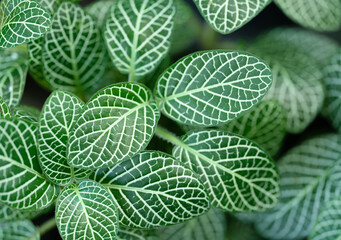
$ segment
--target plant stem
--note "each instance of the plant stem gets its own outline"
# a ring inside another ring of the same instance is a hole
[[[39,227],[39,231],[40,235],[41,236],[48,232],[54,228],[56,227],[56,221],[54,216],[53,218],[52,218],[44,223]]]
[[[134,73],[130,72],[129,75],[129,80],[127,81],[131,82],[135,82],[135,71]]]
[[[158,126],[155,133],[158,137],[163,139],[172,144],[176,146],[176,145],[181,146],[185,144],[176,136],[174,134],[163,128]]]

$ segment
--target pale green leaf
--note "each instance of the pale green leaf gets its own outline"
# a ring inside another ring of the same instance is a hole
[[[12,113],[9,107],[2,97],[0,95],[0,118],[11,119],[13,118]]]
[[[202,183],[198,180],[196,175],[172,157],[166,154],[158,152],[145,151],[132,158],[117,164],[113,167],[104,169],[100,169],[96,171],[92,178],[109,189],[113,196],[118,207],[120,223],[127,226],[137,228],[154,228],[183,222],[206,212],[209,208],[209,200],[205,189]]]
[[[112,240],[116,238],[118,227],[118,219],[116,206],[112,197],[108,190],[96,182],[88,180],[82,180],[78,185],[72,184],[64,188],[57,200],[56,211],[56,220],[59,232],[64,240],[92,240],[96,239],[107,240]]]
[[[82,114],[76,124],[74,132],[71,136],[68,151],[68,162],[70,166],[89,169],[94,169],[112,166],[118,162],[132,157],[145,148],[153,136],[160,114],[155,102],[152,98],[152,94],[150,90],[143,85],[131,83],[120,83],[106,87],[95,94],[86,105]]]
[[[272,0],[239,0],[235,1],[217,0],[194,0],[194,1],[202,15],[210,26],[215,30],[223,34],[227,34],[232,32],[238,29],[247,23],[252,19],[268,5]]]
[[[71,134],[71,130],[82,113],[82,110],[85,104],[77,97],[71,93],[60,91],[54,91],[46,101],[43,108],[39,124],[38,137],[38,145],[39,157],[43,171],[48,178],[53,182],[59,185],[66,185],[74,179],[81,179],[90,174],[89,170],[74,169],[67,164],[67,144]]]
[[[0,201],[13,208],[27,210],[35,210],[45,208],[52,204],[59,192],[59,188],[48,181],[43,174],[38,160],[35,135],[36,135],[37,128],[34,124],[19,120],[15,120],[11,121],[3,119],[0,122],[0,176],[2,176],[0,182]]]
[[[341,194],[341,189],[340,185],[341,177],[341,166],[340,151],[341,147],[339,137],[335,134],[320,136],[307,140],[298,146],[289,151],[280,161],[279,165],[281,193],[281,198],[279,204],[273,209],[263,214],[256,216],[255,221],[259,233],[267,238],[288,240],[295,239],[302,239],[308,235],[316,219],[321,206],[330,199]]]
[[[124,1],[115,1],[112,7],[106,24],[105,37],[110,54],[115,65],[122,73],[130,74],[133,81],[135,76],[140,77],[150,72],[157,67],[168,51],[170,46],[171,33],[173,28],[173,19],[175,12],[175,8],[173,4],[173,0],[126,0]]]
[[[98,0],[88,5],[85,9],[85,11],[93,17],[96,21],[98,28],[103,29],[105,26],[106,20],[107,20],[110,9],[114,2],[119,0]]]
[[[154,234],[152,230],[146,230],[134,229],[130,228],[120,225],[119,228],[118,233],[117,240],[152,240],[155,234]]]
[[[271,70],[265,62],[249,53],[243,52],[219,50],[198,52],[185,57],[169,68],[160,76],[154,92],[161,110],[166,116],[183,124],[212,126],[226,123],[242,114],[263,98],[270,86],[272,81]]]
[[[26,220],[24,221],[20,221],[0,224],[0,239],[5,240],[40,240],[40,236],[39,231],[34,225],[31,221]]]
[[[341,24],[341,2],[338,0],[311,0],[307,1],[297,0],[273,0],[289,18],[299,24],[305,27],[318,31],[334,31],[339,29]]]
[[[39,119],[40,115],[40,111],[37,108],[29,106],[23,105],[19,105],[14,108],[13,113],[15,118],[18,119],[24,120],[33,123],[38,124]]]
[[[6,223],[19,220],[31,219],[34,218],[42,213],[42,211],[23,211],[16,209],[11,208],[4,204],[0,202],[0,226],[2,222],[3,223]]]
[[[197,173],[209,192],[212,204],[214,206],[227,211],[239,212],[243,212],[247,211],[251,212],[262,211],[272,208],[277,204],[279,197],[279,190],[278,175],[276,167],[272,159],[256,144],[240,136],[223,131],[215,130],[198,130],[191,131],[184,136],[182,138],[173,149],[173,155],[184,163]]]
[[[270,155],[274,156],[278,151],[281,147],[284,138],[286,133],[286,113],[282,105],[278,101],[273,99],[268,99],[270,100],[265,100],[259,103],[252,109],[248,112],[242,116],[230,122],[226,125],[221,127],[221,129],[234,133],[241,135],[257,143],[265,149]]]

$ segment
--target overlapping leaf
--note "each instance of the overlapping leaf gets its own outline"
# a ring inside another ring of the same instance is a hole
[[[11,119],[13,118],[12,113],[9,107],[2,97],[0,95],[0,118]]]
[[[38,137],[38,143],[39,157],[43,171],[48,178],[53,182],[59,185],[66,185],[74,179],[81,179],[90,174],[89,170],[74,169],[67,164],[67,144],[71,134],[71,130],[82,113],[82,110],[85,104],[78,98],[71,93],[59,91],[55,91],[50,95],[43,108],[39,124]]]
[[[119,212],[120,223],[127,226],[137,228],[154,228],[183,222],[206,212],[209,208],[209,200],[205,188],[194,173],[185,167],[176,160],[170,156],[159,152],[148,152],[143,152],[132,158],[117,164],[113,167],[106,169],[100,169],[96,171],[92,178],[106,187],[110,190],[115,199]]]
[[[140,77],[152,71],[161,61],[166,54],[170,46],[170,38],[173,26],[173,19],[175,12],[175,8],[173,4],[173,0],[127,0],[125,1],[115,1],[112,7],[106,24],[105,37],[110,54],[115,65],[122,73],[129,73],[132,81],[135,77]]]
[[[1,224],[0,225],[0,239],[7,240],[40,240],[40,236],[39,231],[34,225],[31,221],[26,220],[24,221],[20,221]]]
[[[112,197],[108,191],[101,185],[93,181],[88,180],[84,180],[77,185],[72,184],[64,188],[57,200],[56,211],[56,220],[58,228],[63,240],[91,240],[95,239],[108,240],[116,239],[118,227],[118,219],[116,206]]]
[[[184,163],[197,173],[205,185],[209,192],[212,204],[217,207],[227,211],[241,212],[250,211],[261,211],[272,208],[277,204],[279,196],[279,191],[278,174],[274,163],[267,153],[262,150],[259,146],[248,140],[242,137],[222,131],[214,130],[197,130],[190,132],[179,141],[173,150],[173,155]]]
[[[144,230],[128,228],[124,226],[119,226],[118,237],[117,235],[117,240],[157,240],[153,238],[155,234],[154,234],[152,230]]]
[[[8,206],[0,202],[0,227],[2,223],[6,223],[14,221],[29,219],[33,218],[37,216],[42,212],[40,211],[22,211],[8,207]]]
[[[27,210],[35,210],[45,208],[51,204],[56,198],[59,191],[58,187],[50,183],[43,175],[38,160],[35,135],[37,128],[35,125],[21,120],[15,120],[11,121],[3,119],[0,122],[0,174],[2,177],[0,181],[0,201],[13,208]]]
[[[169,68],[159,79],[154,92],[161,110],[167,116],[183,124],[212,126],[226,123],[248,110],[255,104],[260,101],[270,87],[272,81],[271,70],[265,62],[255,56],[242,52],[220,50],[222,51],[213,50],[215,51],[198,52],[187,56]]]
[[[14,115],[15,118],[18,119],[24,120],[33,123],[38,124],[40,113],[40,112],[37,108],[29,106],[23,105],[19,105],[15,107],[13,111]]]
[[[277,100],[269,99],[270,100],[265,100],[257,104],[253,109],[242,116],[241,117],[230,122],[226,125],[220,128],[243,136],[249,139],[254,141],[264,148],[269,154],[273,156],[277,153],[280,148],[286,133],[286,115],[285,111],[283,107]]]
[[[275,0],[275,2],[289,18],[301,25],[308,28],[318,31],[334,31],[340,28],[341,22],[341,2],[338,0],[329,0],[325,1],[317,0],[304,1],[290,0]]]
[[[45,36],[45,42],[42,54],[43,60],[44,74],[46,79],[53,90],[67,90],[84,96],[92,92],[97,86],[103,76],[106,67],[105,60],[105,50],[101,41],[100,32],[92,18],[84,12],[81,7],[69,2],[64,2],[58,9],[53,18],[51,30]]]
[[[304,142],[290,151],[280,160],[279,169],[280,175],[281,197],[279,204],[273,209],[257,217],[256,224],[260,234],[267,238],[288,240],[293,239],[302,239],[308,235],[316,219],[321,206],[330,199],[341,194],[341,189],[340,185],[341,177],[340,141],[338,135],[325,135],[313,138]]]
[[[105,88],[96,93],[87,104],[80,118],[75,125],[74,132],[71,136],[68,151],[68,163],[72,166],[81,168],[94,169],[112,166],[118,162],[132,157],[145,148],[154,134],[155,128],[159,119],[160,115],[155,102],[152,98],[152,94],[150,90],[141,84],[127,83],[118,83]]]
[[[202,15],[212,28],[217,31],[223,34],[227,34],[232,32],[238,29],[244,25],[252,19],[268,5],[272,1],[268,0],[235,0],[231,1],[221,0],[194,0],[195,3],[200,11]]]
[[[111,7],[115,1],[119,1],[117,0],[99,0],[87,6],[85,10],[86,10],[86,12],[92,16],[96,21],[98,28],[103,29],[105,26],[106,21]]]

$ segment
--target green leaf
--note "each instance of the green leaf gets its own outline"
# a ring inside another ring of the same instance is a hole
[[[19,119],[27,121],[33,123],[38,124],[40,113],[40,112],[37,108],[29,106],[23,105],[19,105],[15,107],[13,112],[16,119]]]
[[[160,240],[180,240],[178,239],[185,240],[225,240],[226,227],[227,225],[225,218],[225,214],[220,211],[212,208],[209,212],[204,215],[191,220],[185,223],[179,224],[162,229],[158,232]]]
[[[115,65],[122,73],[129,73],[133,82],[135,77],[140,77],[150,72],[157,67],[168,51],[170,46],[171,33],[173,28],[173,19],[175,12],[175,8],[173,4],[173,0],[128,0],[124,1],[115,1],[112,6],[110,12],[106,25],[105,38],[110,54]]]
[[[75,125],[74,132],[71,136],[68,151],[68,162],[70,166],[88,169],[95,169],[112,166],[118,162],[132,157],[145,148],[153,136],[160,114],[155,102],[152,98],[152,93],[148,88],[141,84],[127,83],[120,83],[106,87],[95,94],[86,105],[84,111]]]
[[[49,13],[39,4],[33,0],[2,0],[0,3],[0,49],[14,47],[38,38],[45,34],[49,30],[51,22],[51,17]]]
[[[89,175],[92,172],[88,170],[75,169],[67,164],[67,144],[71,134],[71,130],[82,113],[82,110],[85,104],[81,100],[71,93],[60,91],[55,91],[50,96],[45,103],[42,112],[39,124],[38,137],[38,145],[39,157],[43,171],[48,178],[54,183],[60,185],[67,185],[74,179],[81,179]]]
[[[317,31],[335,31],[339,29],[341,22],[341,2],[338,0],[330,0],[326,1],[316,0],[305,1],[289,0],[275,0],[275,2],[279,7],[290,19],[303,26]]]
[[[216,0],[194,0],[194,1],[202,15],[210,26],[215,30],[223,34],[227,34],[232,32],[238,29],[247,23],[252,19],[268,5],[272,0],[240,0],[236,1]]]
[[[105,169],[99,169],[90,177],[108,188],[112,194],[118,207],[120,223],[127,226],[135,228],[154,228],[183,222],[206,212],[209,208],[209,200],[203,184],[198,180],[196,175],[172,157],[166,154],[159,152],[145,151],[132,158],[117,164],[113,167]]]
[[[0,95],[0,118],[2,118],[9,119],[9,120],[13,118],[12,113],[9,107],[2,97]]]
[[[277,204],[279,197],[279,191],[278,174],[274,163],[267,153],[262,150],[258,145],[240,136],[217,130],[198,130],[191,131],[184,136],[173,149],[173,156],[180,160],[188,166],[199,175],[201,181],[204,183],[210,194],[212,205],[226,211],[240,212],[251,211],[261,211],[272,208]]]
[[[289,151],[280,161],[278,166],[280,174],[281,198],[279,204],[273,209],[263,214],[256,216],[255,222],[260,234],[267,238],[288,240],[295,239],[302,239],[308,235],[316,219],[321,206],[330,199],[341,194],[341,189],[340,185],[341,177],[340,143],[339,137],[335,134],[320,136],[307,140],[298,146]]]
[[[99,0],[88,5],[85,9],[85,11],[93,17],[96,21],[97,25],[99,29],[103,29],[105,27],[106,21],[107,20],[110,9],[114,2],[119,0]]]
[[[19,220],[31,219],[41,214],[41,211],[22,211],[8,207],[8,206],[0,202],[0,227],[2,223],[6,223]]]
[[[265,240],[261,237],[260,237],[256,230],[255,230],[253,225],[250,223],[243,222],[236,219],[233,219],[229,218],[227,222],[228,222],[227,240]],[[207,239],[210,240],[212,239]]]
[[[39,231],[34,225],[31,221],[26,220],[24,221],[20,221],[8,223],[0,224],[0,239],[7,240],[40,240],[40,236]]]
[[[281,146],[286,133],[286,113],[282,105],[278,101],[273,99],[268,99],[270,100],[265,100],[257,104],[253,109],[237,119],[232,121],[226,125],[221,127],[221,129],[241,135],[257,143],[261,146],[272,156],[276,155]]]
[[[144,230],[128,228],[124,226],[119,226],[118,235],[117,240],[152,240],[154,236],[153,232],[149,230]]]
[[[327,202],[321,210],[318,216],[315,224],[309,236],[308,240],[333,240],[341,238],[341,201],[340,197],[338,197],[328,202]]]
[[[92,18],[84,12],[82,8],[76,4],[66,2],[61,4],[54,16],[52,22],[52,28],[45,36],[45,42],[42,53],[44,68],[44,74],[52,90],[64,90],[76,93],[83,96],[89,94],[96,88],[104,74],[106,66],[106,55],[104,47],[101,41],[100,32]]]
[[[59,192],[59,188],[48,181],[43,175],[38,160],[35,135],[38,128],[34,124],[19,120],[15,120],[11,121],[0,118],[0,174],[2,180],[0,182],[0,201],[13,208],[25,210],[35,210],[45,208],[52,204]]]
[[[161,110],[165,115],[176,121],[183,124],[212,126],[226,123],[242,114],[260,101],[270,87],[272,80],[271,71],[267,64],[255,56],[243,52],[219,50],[198,52],[185,57],[169,68],[160,76],[154,92]]]
[[[57,200],[56,211],[56,220],[59,232],[64,240],[98,239],[109,240],[116,239],[118,227],[118,219],[116,206],[110,193],[101,185],[93,181],[87,180],[83,180],[78,185],[72,184],[64,188]]]
[[[0,95],[8,105],[11,109],[20,103],[19,102],[22,96],[26,80],[27,70],[28,69],[27,62],[27,56],[26,52],[20,49],[16,48],[14,49],[10,49],[0,50]]]

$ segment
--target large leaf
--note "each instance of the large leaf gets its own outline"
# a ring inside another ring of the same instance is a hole
[[[226,125],[220,128],[243,136],[249,139],[254,141],[264,148],[269,154],[273,156],[277,153],[281,146],[286,133],[286,113],[282,105],[277,100],[269,99],[270,100],[265,100],[256,105],[253,109],[237,119],[232,121]]]
[[[81,7],[69,2],[64,2],[58,9],[53,18],[51,30],[45,36],[45,42],[42,53],[44,68],[44,74],[52,90],[67,90],[84,96],[90,93],[96,88],[104,74],[106,65],[105,50],[101,40],[100,32],[92,18],[84,12]]]
[[[112,7],[106,24],[105,37],[110,54],[115,65],[123,73],[129,73],[132,81],[135,77],[140,77],[152,71],[161,61],[166,54],[170,46],[170,38],[173,26],[173,17],[175,13],[175,8],[173,4],[173,0],[126,0],[124,1],[115,1]]]
[[[341,2],[338,0],[311,0],[307,1],[287,0],[275,0],[275,2],[289,18],[301,25],[308,28],[318,31],[334,31],[340,28],[341,20]]]
[[[39,157],[43,171],[48,178],[53,182],[59,185],[66,185],[74,179],[81,179],[90,174],[89,170],[85,170],[75,169],[67,164],[67,144],[71,135],[71,130],[80,116],[83,108],[85,104],[78,98],[71,93],[60,91],[55,91],[50,96],[45,103],[42,112],[39,124],[38,137],[38,143]]]
[[[145,151],[132,158],[122,162],[110,168],[97,170],[92,178],[106,187],[110,190],[118,207],[119,213],[120,223],[129,227],[142,228],[154,228],[183,222],[206,212],[209,208],[209,200],[205,189],[203,185],[197,178],[195,174],[169,155],[158,152]]]
[[[27,56],[24,50],[18,49],[6,49],[4,50],[0,50],[0,95],[9,106],[11,109],[17,105],[18,105],[23,93],[26,80],[27,68],[28,70],[27,61]]]
[[[30,106],[23,105],[19,105],[14,108],[13,113],[15,118],[18,119],[24,120],[33,123],[38,124],[40,113],[40,112],[37,108]]]
[[[194,0],[195,3],[200,11],[202,15],[211,27],[215,30],[223,34],[227,34],[232,32],[238,29],[247,23],[252,19],[268,5],[272,0],[240,0],[236,1],[216,0]]]
[[[1,178],[0,183],[0,201],[13,208],[27,210],[33,210],[45,208],[54,202],[59,192],[59,188],[48,181],[42,173],[38,160],[35,135],[38,128],[33,124],[20,120],[15,120],[11,121],[3,119],[0,122],[0,174]]]
[[[198,130],[187,133],[181,140],[174,138],[172,142],[176,145],[173,150],[173,155],[184,163],[197,173],[200,178],[204,183],[209,192],[213,206],[220,208],[227,211],[241,212],[248,211],[262,211],[274,207],[278,201],[279,195],[279,191],[278,174],[274,163],[267,153],[262,150],[259,146],[244,138],[224,131],[212,130]],[[156,132],[160,135],[160,129]]]
[[[12,113],[9,107],[2,97],[0,95],[0,118],[11,119],[13,118]]]
[[[167,116],[181,123],[191,125],[200,125],[211,126],[226,123],[242,114],[260,101],[270,87],[272,81],[271,70],[265,62],[255,56],[242,52],[220,50],[222,51],[212,51],[198,52],[185,57],[169,68],[160,77],[158,81],[154,92],[161,110]]]
[[[87,104],[82,114],[76,124],[74,132],[71,136],[68,151],[68,162],[71,166],[90,169],[94,169],[112,166],[118,162],[132,157],[145,148],[153,136],[160,115],[155,102],[152,98],[152,94],[150,90],[141,84],[127,83],[118,83],[110,86],[101,90],[95,94]]]
[[[34,225],[31,221],[26,220],[24,221],[20,221],[1,224],[0,225],[0,239],[5,240],[40,240],[40,236],[39,231]]]
[[[14,47],[20,45],[29,41],[40,37],[47,32],[50,26],[51,22],[51,17],[49,13],[39,4],[33,0],[2,0],[0,3],[0,49]]]
[[[341,165],[340,150],[341,144],[337,135],[331,134],[313,138],[304,142],[290,151],[280,160],[279,169],[280,175],[281,197],[279,204],[273,209],[256,217],[255,222],[260,234],[267,238],[288,240],[293,239],[302,239],[308,235],[317,217],[319,211],[322,205],[331,198],[340,195],[341,191],[340,183],[341,179]]]
[[[56,220],[58,228],[63,240],[91,240],[96,239],[109,240],[116,239],[118,227],[118,219],[116,206],[110,193],[101,185],[93,181],[87,180],[82,180],[78,185],[72,184],[66,187],[65,187],[58,198],[56,208]]]

